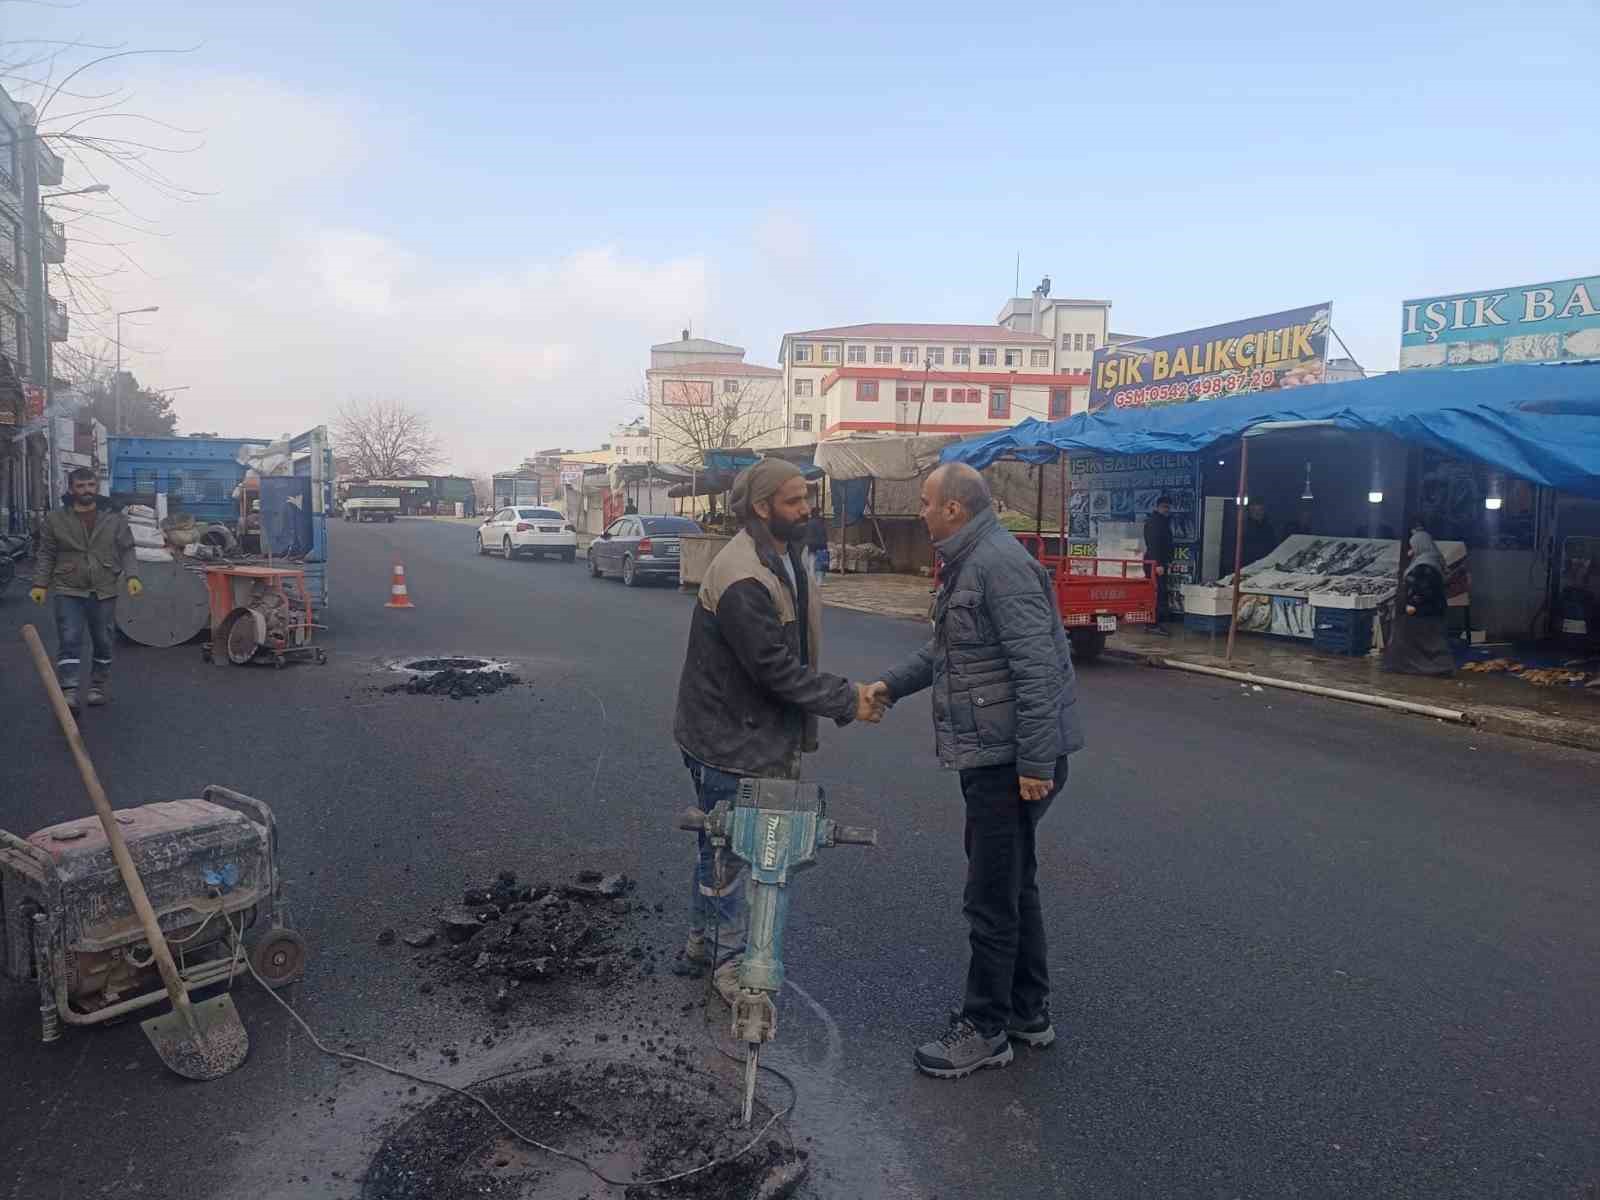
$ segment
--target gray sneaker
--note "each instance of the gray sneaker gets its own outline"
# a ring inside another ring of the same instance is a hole
[[[1028,1021],[1013,1020],[1007,1025],[1006,1033],[1009,1038],[1038,1049],[1051,1045],[1056,1038],[1048,1007],[1033,1019]]]
[[[982,1035],[970,1021],[963,1019],[952,1023],[940,1038],[917,1048],[914,1055],[915,1067],[924,1074],[940,1079],[959,1079],[985,1068],[1009,1066],[1013,1059],[1013,1052],[1004,1030],[990,1038]]]
[[[91,685],[87,691],[86,700],[87,705],[93,707],[106,705],[109,701],[108,695],[102,687]]]
[[[63,696],[66,702],[67,706],[74,716],[80,715],[82,711],[82,706],[79,698],[79,694],[76,688],[63,689]]]

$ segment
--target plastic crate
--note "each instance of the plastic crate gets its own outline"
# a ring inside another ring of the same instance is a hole
[[[1228,631],[1232,614],[1226,613],[1220,614],[1184,613],[1183,624],[1186,631],[1204,635],[1225,635]]]
[[[1374,609],[1340,609],[1317,607],[1314,611],[1313,641],[1316,649],[1323,652],[1347,656],[1364,656],[1371,650],[1372,642]]]

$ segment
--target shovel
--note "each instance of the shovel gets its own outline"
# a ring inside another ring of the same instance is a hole
[[[170,1013],[143,1021],[141,1027],[167,1067],[183,1077],[199,1080],[215,1079],[241,1066],[249,1050],[248,1035],[228,994],[195,1004],[191,1002],[107,798],[35,627],[24,625],[22,633],[64,733],[155,958],[173,1008]]]

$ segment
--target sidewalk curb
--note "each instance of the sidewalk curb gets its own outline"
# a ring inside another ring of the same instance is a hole
[[[1499,706],[1478,706],[1460,710],[1463,725],[1502,735],[1600,753],[1600,727],[1593,723],[1548,715],[1532,711]],[[1178,657],[1107,647],[1102,653],[1103,658],[1127,664],[1169,670],[1166,660]],[[1297,683],[1289,680],[1275,681],[1272,677],[1252,673],[1255,682],[1265,686],[1283,686]],[[1381,701],[1388,699],[1377,693],[1369,693],[1374,699],[1373,707],[1386,708],[1390,712],[1404,711],[1386,707]],[[1405,712],[1404,716],[1427,716],[1421,713]],[[1343,699],[1343,703],[1363,703],[1357,700]]]

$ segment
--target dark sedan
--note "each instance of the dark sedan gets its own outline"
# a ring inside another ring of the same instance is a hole
[[[588,552],[589,570],[592,577],[617,576],[630,588],[651,579],[679,582],[680,537],[702,534],[702,527],[692,519],[672,516],[626,515],[612,522],[602,535],[591,543]]]

